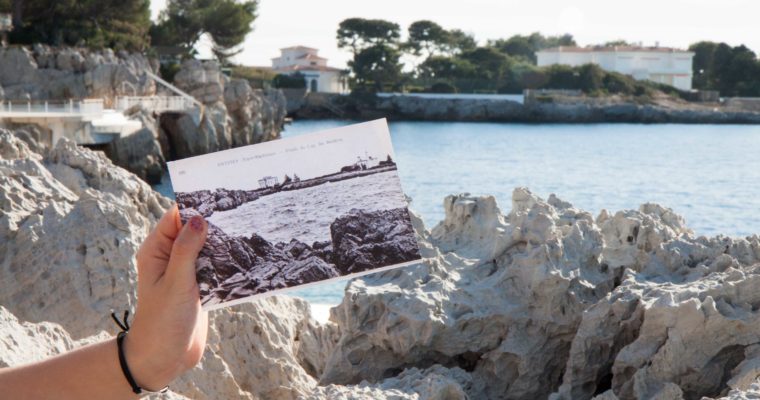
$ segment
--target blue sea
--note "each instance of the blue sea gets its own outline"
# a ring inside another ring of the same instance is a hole
[[[444,217],[442,202],[446,195],[455,193],[490,194],[496,197],[504,213],[509,212],[514,187],[524,186],[545,199],[552,193],[576,206],[596,214],[603,209],[611,211],[635,209],[644,202],[656,202],[671,208],[686,219],[688,226],[698,235],[714,235],[743,236],[760,233],[760,126],[744,125],[614,124],[527,124],[427,122],[390,122],[390,129],[403,189],[413,199],[411,207],[423,217],[427,227],[432,227]],[[336,304],[340,302],[345,282],[317,286],[294,293],[316,304]],[[303,120],[287,125],[282,137],[290,137],[354,123],[341,120]],[[172,195],[168,177],[156,189],[167,195]]]

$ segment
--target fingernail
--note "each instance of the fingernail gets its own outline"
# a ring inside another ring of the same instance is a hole
[[[203,219],[200,215],[196,215],[192,217],[191,218],[188,223],[190,226],[190,228],[196,232],[201,232],[203,231],[204,223]]]

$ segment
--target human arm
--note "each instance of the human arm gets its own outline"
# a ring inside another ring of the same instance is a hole
[[[201,359],[205,345],[207,328],[207,314],[201,310],[198,288],[195,278],[195,260],[204,243],[208,226],[199,216],[192,219],[183,227],[176,207],[172,207],[162,218],[144,242],[137,254],[138,276],[138,301],[134,320],[124,342],[124,353],[129,369],[138,385],[148,390],[159,390]],[[130,399],[135,397],[120,368],[116,343],[116,339],[109,339],[36,363],[0,370],[0,393],[10,398],[41,399],[95,398]]]

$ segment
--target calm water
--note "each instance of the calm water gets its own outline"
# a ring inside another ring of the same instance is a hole
[[[603,208],[613,211],[634,208],[645,202],[656,202],[667,206],[686,218],[687,224],[699,235],[717,235],[742,236],[760,233],[760,126],[728,125],[654,125],[620,124],[567,125],[563,124],[541,125],[485,123],[412,122],[392,122],[390,128],[403,188],[413,201],[410,207],[423,216],[427,226],[431,227],[443,218],[442,199],[447,194],[466,192],[495,195],[504,213],[509,211],[512,188],[524,185],[545,199],[551,192],[576,206],[596,214]],[[286,127],[283,136],[289,137],[348,124],[351,121],[323,120],[319,121],[298,121]],[[301,295],[315,303],[338,303],[342,295],[343,284],[330,284],[302,291]]]
[[[399,189],[399,180],[394,170],[335,182],[330,182],[298,190],[286,191],[264,196],[254,201],[246,203],[235,209],[213,213],[208,220],[230,235],[249,237],[255,233],[274,244],[280,242],[289,243],[293,238],[310,245],[315,242],[330,241],[330,225],[338,218],[346,214],[353,208],[368,211],[384,210],[405,207],[407,203]],[[320,210],[319,215],[315,214],[314,210]]]

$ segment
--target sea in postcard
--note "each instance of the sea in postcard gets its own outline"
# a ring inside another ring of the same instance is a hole
[[[724,234],[738,236],[760,233],[760,126],[744,125],[614,124],[533,124],[423,122],[391,122],[390,127],[401,183],[406,194],[413,199],[410,207],[422,216],[429,228],[443,218],[442,198],[450,193],[494,194],[505,214],[511,207],[511,192],[514,187],[525,186],[544,198],[554,193],[575,206],[596,214],[603,208],[609,210],[636,209],[641,203],[656,202],[671,208],[686,219],[688,225],[698,235]],[[336,304],[341,301],[344,282],[316,286],[292,293],[308,299],[312,304]],[[353,123],[339,120],[303,120],[287,125],[282,137],[294,136]],[[155,188],[164,194],[172,196],[167,176],[164,183]]]

